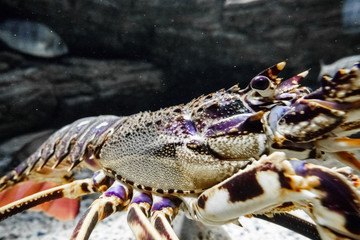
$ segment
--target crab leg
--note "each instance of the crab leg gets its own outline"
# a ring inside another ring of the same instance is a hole
[[[263,156],[260,160],[221,183],[204,192],[198,199],[190,204],[189,212],[194,211],[198,219],[209,224],[221,224],[234,221],[238,216],[267,213],[287,202],[294,202],[296,207],[305,209],[317,224],[318,230],[322,238],[328,239],[340,238],[344,236],[360,240],[360,194],[354,183],[343,175],[333,170],[299,161],[287,161],[284,153],[277,152],[267,156]]]
[[[152,200],[151,196],[145,193],[134,190],[134,195],[129,207],[127,218],[127,222],[133,233],[137,240],[138,239],[144,240],[151,239],[162,239],[160,234],[153,226],[149,221],[148,218],[150,215],[150,211],[152,204]]]
[[[154,205],[152,199],[150,195],[145,193],[139,192],[134,189],[134,196],[131,202],[128,213],[128,223],[136,238],[141,240],[148,239],[156,239],[179,240],[175,233],[170,224],[176,215],[181,201],[174,198],[174,200],[167,198],[163,197],[153,196],[154,200]],[[150,222],[149,219],[150,214],[151,215]]]
[[[162,197],[154,196],[154,203],[152,207],[152,213],[151,222],[162,237],[164,239],[169,239],[178,240],[178,238],[175,233],[171,225],[170,224],[175,217],[179,208],[180,203],[182,202],[177,199],[173,200],[168,198]]]
[[[81,219],[74,230],[70,239],[75,240],[83,240],[88,239],[92,231],[98,223],[105,218],[118,211],[122,211],[130,203],[129,196],[129,189],[124,185],[119,182],[115,181],[113,185],[106,191],[99,198],[93,202]]]
[[[321,240],[321,239],[317,230],[316,229],[316,225],[305,220],[288,213],[281,213],[279,214],[274,214],[273,216],[269,217],[264,214],[258,214],[254,215],[254,217],[259,218],[286,228],[298,233],[313,240]]]
[[[61,198],[67,198],[74,199],[84,195],[99,191],[104,188],[107,183],[108,179],[103,173],[97,172],[92,178],[77,180],[68,184],[48,189],[34,194],[4,206],[0,208],[0,221],[18,213],[26,210],[43,203],[49,201]]]

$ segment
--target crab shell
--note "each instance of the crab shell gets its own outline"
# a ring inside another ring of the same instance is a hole
[[[179,197],[186,203],[185,196],[199,196],[198,200],[186,202],[187,211],[192,218],[208,223],[220,224],[233,221],[235,216],[250,214],[254,212],[282,211],[280,205],[286,201],[280,197],[271,199],[272,204],[259,209],[266,198],[262,192],[246,194],[241,206],[237,203],[225,205],[213,216],[206,203],[219,200],[218,194],[228,194],[230,199],[235,194],[233,188],[242,190],[244,183],[259,185],[258,189],[265,189],[266,183],[261,181],[262,172],[274,172],[264,174],[274,181],[279,181],[285,173],[289,175],[276,191],[288,194],[290,203],[294,192],[298,191],[299,197],[318,205],[318,210],[324,207],[331,212],[332,207],[321,201],[330,191],[324,179],[328,176],[334,176],[332,181],[338,189],[342,183],[350,189],[343,195],[351,202],[358,202],[358,180],[350,180],[331,170],[315,170],[321,172],[316,174],[309,168],[287,160],[293,158],[308,159],[314,157],[325,159],[326,155],[330,155],[359,169],[360,163],[352,154],[360,148],[360,140],[343,137],[358,131],[360,126],[359,63],[349,70],[341,70],[331,79],[324,75],[321,87],[312,93],[307,87],[299,87],[299,81],[306,76],[307,71],[282,82],[277,76],[285,65],[284,61],[258,74],[244,90],[237,86],[200,97],[187,104],[171,107],[154,112],[143,112],[126,117],[104,116],[81,119],[55,132],[36,152],[0,181],[0,192],[23,180],[53,181],[58,185],[69,182],[69,175],[74,169],[83,167],[101,171],[91,179],[79,180],[41,192],[29,206],[27,198],[0,208],[0,220],[18,211],[8,209],[25,209],[42,202],[62,197],[76,198],[84,194],[99,191],[105,192],[93,205],[73,234],[75,240],[79,233],[86,234],[81,226],[91,217],[96,222],[114,212],[125,209],[131,201],[135,204],[129,213],[129,224],[135,228],[132,223],[147,215],[146,211],[152,204],[149,193],[161,196]],[[161,206],[172,209],[172,216],[179,207],[179,201],[163,203],[161,198],[159,208],[152,206],[153,211],[163,211]],[[253,204],[250,212],[243,211],[252,199],[257,197],[263,199]],[[345,207],[339,210],[341,219],[348,221]],[[320,188],[311,197],[302,192]],[[340,232],[347,235],[350,230],[344,227]],[[141,210],[138,203],[144,203],[147,207]],[[356,228],[349,236],[358,235]],[[356,203],[351,209],[360,210]],[[278,150],[287,154],[279,156]],[[101,211],[102,218],[97,218]]]

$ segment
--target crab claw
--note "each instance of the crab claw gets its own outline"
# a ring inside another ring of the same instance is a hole
[[[314,198],[321,200],[317,201],[312,200],[312,208],[309,209],[308,213],[317,223],[317,227],[320,234],[324,239],[332,238],[339,239],[338,236],[346,236],[355,239],[360,239],[360,207],[359,202],[360,198],[359,191],[353,186],[356,184],[346,177],[341,176],[344,174],[340,168],[339,172],[331,170],[315,165],[298,161],[289,161],[294,170],[295,174],[299,177],[303,177],[305,181],[308,181],[309,187],[309,191],[313,194],[318,196]]]
[[[274,133],[274,146],[280,147],[284,146],[293,147],[301,147],[305,149],[316,149],[318,154],[322,152],[360,170],[360,162],[354,155],[355,151],[360,150],[360,143],[358,139],[350,139],[345,137],[358,132],[360,129],[360,73],[359,64],[355,64],[351,69],[342,69],[337,72],[333,79],[327,76],[322,77],[322,87],[311,93],[307,94],[303,97],[299,98],[288,106],[278,106],[273,108],[270,113],[268,119],[271,131]],[[287,83],[288,79],[283,84],[278,86],[278,88],[290,89],[291,85],[296,86],[297,82],[293,82]]]
[[[360,193],[356,187],[358,179],[343,169],[334,170],[297,160],[288,160],[283,152],[276,152],[268,156],[264,155],[257,161],[215,186],[203,192],[197,200],[187,204],[189,212],[205,223],[213,225],[232,222],[240,216],[246,216],[254,213],[263,214],[274,212],[282,212],[284,206],[302,209],[316,222],[318,230],[322,239],[360,239]]]
[[[288,107],[281,107],[275,108],[271,111],[273,131],[287,139],[296,142],[307,142],[325,138],[330,135],[345,136],[358,132],[360,128],[360,77],[359,64],[357,64],[349,70],[342,69],[337,72],[332,80],[326,76],[323,77],[322,87],[304,97],[299,99]]]
[[[277,115],[278,119],[275,118],[276,122],[276,132],[284,136],[285,138],[294,142],[307,142],[315,140],[318,138],[322,138],[325,134],[330,132],[340,125],[344,121],[344,117],[346,113],[342,110],[338,110],[330,107],[331,103],[325,105],[318,102],[317,100],[311,101],[300,99],[289,107],[282,107],[277,109],[277,111],[283,110],[282,115]]]

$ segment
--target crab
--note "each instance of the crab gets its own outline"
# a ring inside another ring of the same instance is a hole
[[[172,221],[179,211],[183,211],[190,219],[211,225],[220,225],[230,223],[240,224],[238,220],[240,216],[265,218],[316,239],[360,239],[360,179],[352,170],[360,170],[360,162],[355,156],[360,147],[360,139],[348,137],[360,130],[360,65],[356,64],[350,69],[341,69],[332,77],[323,75],[321,87],[315,91],[300,86],[300,81],[308,75],[306,71],[284,81],[277,77],[286,64],[281,62],[265,70],[254,77],[246,88],[240,89],[238,85],[197,98],[186,104],[171,107],[152,112],[143,112],[126,117],[104,116],[83,118],[58,130],[32,155],[0,180],[0,221],[20,212],[35,207],[42,209],[50,215],[65,219],[73,218],[77,210],[79,197],[99,191],[102,195],[93,202],[76,226],[70,239],[88,239],[98,222],[116,212],[127,211],[127,221],[137,239],[178,239],[171,226]],[[324,161],[329,159],[342,161],[348,167],[330,168],[308,162],[309,158]],[[294,208],[303,210],[315,221],[314,225],[289,214]],[[84,179],[74,179],[74,172],[85,168],[95,171],[94,176]]]

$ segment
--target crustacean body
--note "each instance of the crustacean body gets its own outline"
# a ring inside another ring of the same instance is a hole
[[[238,223],[239,216],[270,216],[296,209],[303,209],[314,220],[321,239],[360,239],[360,182],[358,176],[352,174],[350,167],[332,169],[305,162],[311,158],[323,160],[328,158],[335,159],[360,170],[360,163],[354,153],[360,149],[360,140],[346,137],[360,130],[360,72],[358,64],[349,70],[340,69],[332,79],[324,75],[321,88],[311,92],[308,88],[299,86],[299,81],[306,76],[307,71],[282,82],[276,77],[286,65],[282,62],[262,72],[253,78],[247,88],[241,89],[236,85],[227,90],[223,90],[195,99],[188,104],[171,107],[154,112],[143,112],[127,117],[103,116],[81,119],[57,131],[32,155],[15,169],[0,180],[1,199],[14,195],[14,189],[21,190],[23,184],[29,181],[38,182],[53,182],[53,187],[20,199],[15,199],[10,203],[0,208],[0,220],[48,201],[61,198],[76,199],[83,195],[98,192],[103,193],[90,207],[74,230],[71,239],[87,239],[97,222],[118,211],[128,211],[128,223],[137,239],[177,239],[170,224],[179,210],[183,210],[189,218],[208,224],[218,225],[228,223]],[[71,177],[74,170],[86,168],[96,171],[92,178],[75,180]],[[284,218],[297,222],[297,226],[311,227],[311,225],[285,214]],[[319,238],[316,232],[313,238]]]

